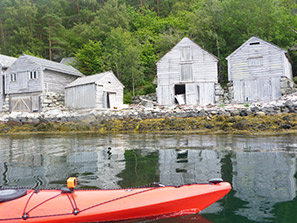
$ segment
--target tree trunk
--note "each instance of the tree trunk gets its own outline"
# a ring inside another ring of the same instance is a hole
[[[80,9],[79,4],[79,0],[77,0],[76,3],[78,16],[79,18],[79,22],[81,22]]]
[[[159,2],[160,4],[159,0],[157,0],[157,14],[159,17],[160,13],[160,11]]]
[[[143,6],[143,2],[144,1],[140,0],[140,6]]]
[[[217,34],[216,35],[216,40],[217,52],[217,56],[220,57],[220,49],[219,42]]]
[[[1,37],[2,41],[2,45],[5,46],[6,45],[6,41],[4,29],[2,21],[2,18],[0,18],[0,23],[1,35],[2,39]]]
[[[135,83],[134,70],[132,73],[132,85],[133,93],[133,97],[135,97]]]
[[[52,48],[51,33],[51,25],[49,24],[48,38],[49,40],[49,60],[52,60]]]

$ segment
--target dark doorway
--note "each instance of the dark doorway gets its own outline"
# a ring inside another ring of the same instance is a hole
[[[107,92],[107,108],[110,108],[110,101],[109,94],[111,93]]]
[[[186,92],[185,85],[175,85],[175,103],[178,104],[185,104],[185,98],[186,100],[185,96]]]
[[[180,94],[185,94],[185,85],[175,85],[175,95]]]

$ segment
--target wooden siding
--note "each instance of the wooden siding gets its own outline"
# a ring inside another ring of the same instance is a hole
[[[78,78],[75,76],[57,72],[56,71],[48,70],[44,70],[43,80],[44,86],[44,92],[55,92],[60,94],[64,94],[65,88],[65,86],[69,84]]]
[[[174,83],[181,82],[181,65],[185,63],[192,64],[192,68],[193,78],[195,82],[217,82],[218,71],[217,67],[218,61],[214,57],[194,43],[190,39],[185,39],[177,45],[157,63],[157,73],[159,85],[166,85]],[[193,55],[191,60],[186,60],[182,59],[181,55],[184,47],[188,47],[191,46],[191,51]]]
[[[162,58],[157,63],[157,74],[158,82],[157,93],[158,103],[162,105],[170,105],[175,103],[175,97],[174,86],[180,84],[186,85],[186,104],[194,105],[204,101],[211,103],[215,100],[203,99],[198,98],[198,90],[197,86],[201,83],[212,83],[213,87],[218,81],[218,59],[187,38],[184,38]],[[213,91],[206,94],[202,93],[199,97],[203,97],[207,95],[214,95],[214,88],[211,87],[207,89]],[[203,92],[206,85],[201,85],[201,90]]]
[[[106,74],[102,77],[98,76],[98,80],[94,83],[75,85],[76,86],[67,87],[65,91],[65,96],[66,106],[74,108],[108,108],[121,107],[123,104],[123,86],[116,78],[111,72],[110,74]],[[84,79],[80,80],[83,81]]]
[[[215,96],[214,94],[215,90],[215,83],[211,82],[209,83],[189,83],[185,84],[185,101],[187,105],[198,105],[196,104],[203,105],[214,104],[214,100]],[[169,86],[158,86],[157,88],[157,92],[158,104],[163,105],[171,105],[175,103],[175,85],[171,85]]]
[[[174,96],[174,86],[172,85],[158,85],[157,90],[157,96],[158,104],[161,105],[170,105],[174,104],[175,99]]]
[[[41,67],[24,57],[17,59],[16,62],[9,68],[8,68],[5,74],[5,90],[6,94],[15,94],[19,93],[36,92],[42,91],[42,72]],[[32,71],[37,71],[38,73],[38,78],[33,80],[29,80],[29,72]],[[11,74],[16,74],[16,81],[11,81]]]
[[[0,95],[3,95],[4,93],[4,85],[3,87],[4,83],[4,75],[2,75],[1,69],[0,71]]]
[[[9,95],[9,102],[10,112],[39,112],[40,110],[40,94],[35,93],[33,94],[28,93],[30,94],[23,93],[25,94],[17,94]]]
[[[290,68],[290,64],[288,60],[285,56],[285,51],[278,47],[256,37],[252,37],[238,49],[234,53],[227,57],[228,63],[228,77],[230,81],[241,80],[255,78],[269,78],[285,76],[290,77],[292,74]],[[287,67],[288,72],[284,72],[284,67]],[[252,44],[258,42],[259,44]]]
[[[280,77],[285,76],[292,78],[292,70],[291,65],[285,55],[285,51],[284,50],[257,37],[252,37],[227,58],[228,62],[228,77],[229,81],[233,81],[234,87],[234,102],[265,101],[274,100],[281,96],[280,85]]]
[[[0,112],[2,112],[3,108],[4,101],[5,97],[3,94],[0,94]]]
[[[279,77],[283,75],[282,60],[282,51],[263,43],[257,45],[248,45],[240,50],[241,51],[236,54],[229,59],[228,64],[230,73],[229,74],[229,80],[240,80],[253,78],[272,77]]]
[[[293,75],[292,66],[290,62],[289,61],[289,60],[285,54],[283,54],[284,68],[284,75],[282,75],[290,79],[291,80],[293,79]]]
[[[65,93],[65,103],[67,107],[76,108],[94,108],[96,103],[96,96],[95,98],[96,92],[96,86],[93,82],[93,84],[89,84],[71,87],[70,88],[66,88]]]
[[[104,76],[100,81],[100,85],[104,86],[100,88],[101,87],[98,88],[97,97],[98,97],[97,100],[99,101],[98,105],[99,107],[101,103],[100,103],[101,101],[104,108],[108,107],[107,106],[104,102],[106,100],[105,97],[108,97],[103,93],[106,92],[114,93],[116,94],[115,99],[116,101],[113,107],[119,107],[123,105],[123,86],[115,79],[113,75],[108,75]]]
[[[266,101],[275,100],[281,96],[280,89],[280,78],[271,78],[269,79],[263,79],[243,80],[235,81],[233,82],[234,88],[234,102],[245,102]]]

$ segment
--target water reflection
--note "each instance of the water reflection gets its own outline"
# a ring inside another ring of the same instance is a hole
[[[296,180],[294,177],[296,170],[296,157],[283,152],[269,152],[263,153],[257,152],[251,153],[237,152],[235,157],[233,160],[234,170],[232,186],[236,192],[235,196],[249,203],[243,208],[239,208],[236,212],[241,215],[253,220],[262,221],[266,218],[271,218],[275,216],[271,212],[275,203],[293,200],[296,195]]]
[[[279,204],[296,204],[296,167],[297,135],[254,137],[233,136],[183,135],[132,135],[63,135],[53,136],[45,135],[0,137],[0,187],[15,186],[59,188],[65,185],[66,179],[71,176],[77,176],[80,188],[118,188],[144,185],[153,182],[160,182],[167,185],[177,185],[198,182],[206,182],[211,178],[220,177],[232,183],[233,189],[228,196],[203,211],[202,215],[217,222],[250,222],[255,221],[260,222],[278,219]],[[194,222],[196,215],[185,219],[177,218],[175,222]]]

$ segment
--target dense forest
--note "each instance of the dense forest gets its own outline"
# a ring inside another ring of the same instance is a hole
[[[186,35],[208,51],[220,58],[219,78],[221,83],[225,83],[227,78],[226,57],[253,35],[273,43],[287,50],[293,62],[295,76],[297,68],[297,0],[0,0],[0,53],[2,54],[16,57],[24,53],[37,56],[56,61],[60,61],[64,57],[71,57],[75,56],[78,60],[75,65],[81,72],[87,75],[112,70],[125,86],[125,96],[127,101],[135,94],[144,94],[156,91],[153,83],[156,73],[155,63],[179,41]]]

